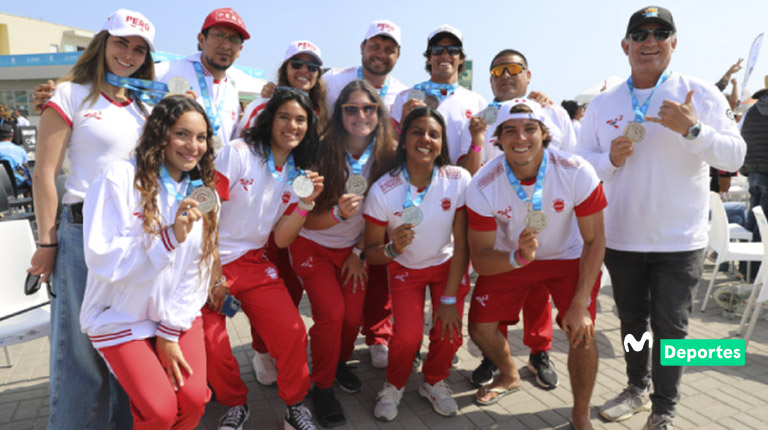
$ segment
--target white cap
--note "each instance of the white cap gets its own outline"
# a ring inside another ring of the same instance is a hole
[[[550,126],[549,120],[540,104],[535,101],[525,98],[516,98],[503,102],[500,106],[496,122],[491,128],[493,130],[508,120],[513,119],[525,119],[538,120],[549,128]],[[524,112],[510,113],[510,111],[514,106],[523,105],[528,106],[531,110],[531,112]]]
[[[307,40],[302,40],[300,41],[295,41],[291,43],[286,51],[284,58],[284,62],[298,54],[310,54],[321,66],[323,63],[320,48],[311,42]]]
[[[435,36],[441,33],[447,33],[452,35],[456,37],[459,41],[459,43],[463,45],[463,37],[461,32],[457,29],[449,25],[445,24],[438,27],[431,32],[428,37],[428,43],[430,43]]]
[[[387,20],[378,20],[371,23],[365,36],[366,41],[373,37],[380,36],[385,36],[391,38],[396,42],[398,46],[401,46],[401,31],[399,27],[391,21]]]
[[[155,27],[145,16],[138,12],[125,9],[119,9],[107,18],[107,20],[102,27],[100,31],[108,31],[110,35],[123,37],[130,36],[141,36],[146,42],[151,52],[155,51],[153,43],[155,35]]]

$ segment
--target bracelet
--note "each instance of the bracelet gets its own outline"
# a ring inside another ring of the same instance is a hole
[[[515,269],[521,268],[523,265],[518,262],[516,258],[517,253],[518,249],[515,250],[510,252],[509,255],[509,262],[511,266]]]
[[[215,288],[216,288],[220,286],[225,284],[227,280],[225,276],[222,276],[218,282],[212,287]]]
[[[338,223],[340,223],[347,220],[341,213],[341,211],[338,205],[335,205],[332,210],[331,214],[334,220]]]
[[[315,202],[314,201],[310,204],[306,204],[303,200],[299,199],[298,204],[297,203],[298,208],[303,210],[306,212],[311,211],[313,210],[315,206]]]
[[[391,242],[388,242],[384,249],[385,256],[388,258],[393,259],[402,254],[395,253],[394,248],[393,241],[389,241]]]
[[[476,146],[473,141],[470,148],[472,152],[480,152],[484,149],[483,148],[482,146]]]
[[[450,305],[454,305],[458,302],[456,296],[441,296],[440,299],[440,303],[443,304]]]
[[[58,245],[58,243],[52,243],[50,244],[38,244],[39,247],[44,248],[56,248]]]
[[[521,264],[521,266],[526,266],[531,263],[523,259],[519,249],[519,247],[516,251],[517,258]]]
[[[297,207],[298,208],[295,208],[294,212],[301,216],[301,217],[306,218],[308,214],[308,210],[305,210],[301,208]]]

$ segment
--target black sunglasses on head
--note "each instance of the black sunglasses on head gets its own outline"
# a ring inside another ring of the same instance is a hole
[[[667,39],[672,35],[673,31],[669,29],[663,28],[656,28],[650,29],[636,30],[630,33],[629,37],[635,42],[645,42],[651,33],[657,41],[663,41]]]
[[[307,69],[310,73],[315,73],[319,72],[320,68],[320,64],[310,61],[305,61],[300,58],[290,58],[289,63],[294,70],[301,70],[302,66],[306,65]]]

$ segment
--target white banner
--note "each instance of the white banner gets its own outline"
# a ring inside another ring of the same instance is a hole
[[[746,90],[747,84],[753,70],[756,64],[758,56],[760,52],[761,47],[764,33],[760,33],[755,39],[751,47],[748,59],[746,65],[744,78],[742,82],[742,86],[741,93],[745,99],[751,97],[751,94],[747,96]]]

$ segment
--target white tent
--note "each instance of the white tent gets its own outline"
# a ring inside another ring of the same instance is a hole
[[[620,78],[614,74],[603,79],[591,86],[584,90],[578,95],[575,98],[576,101],[581,104],[586,104],[590,102],[593,97],[600,93],[603,88],[607,89],[623,83],[625,82],[625,79]]]

